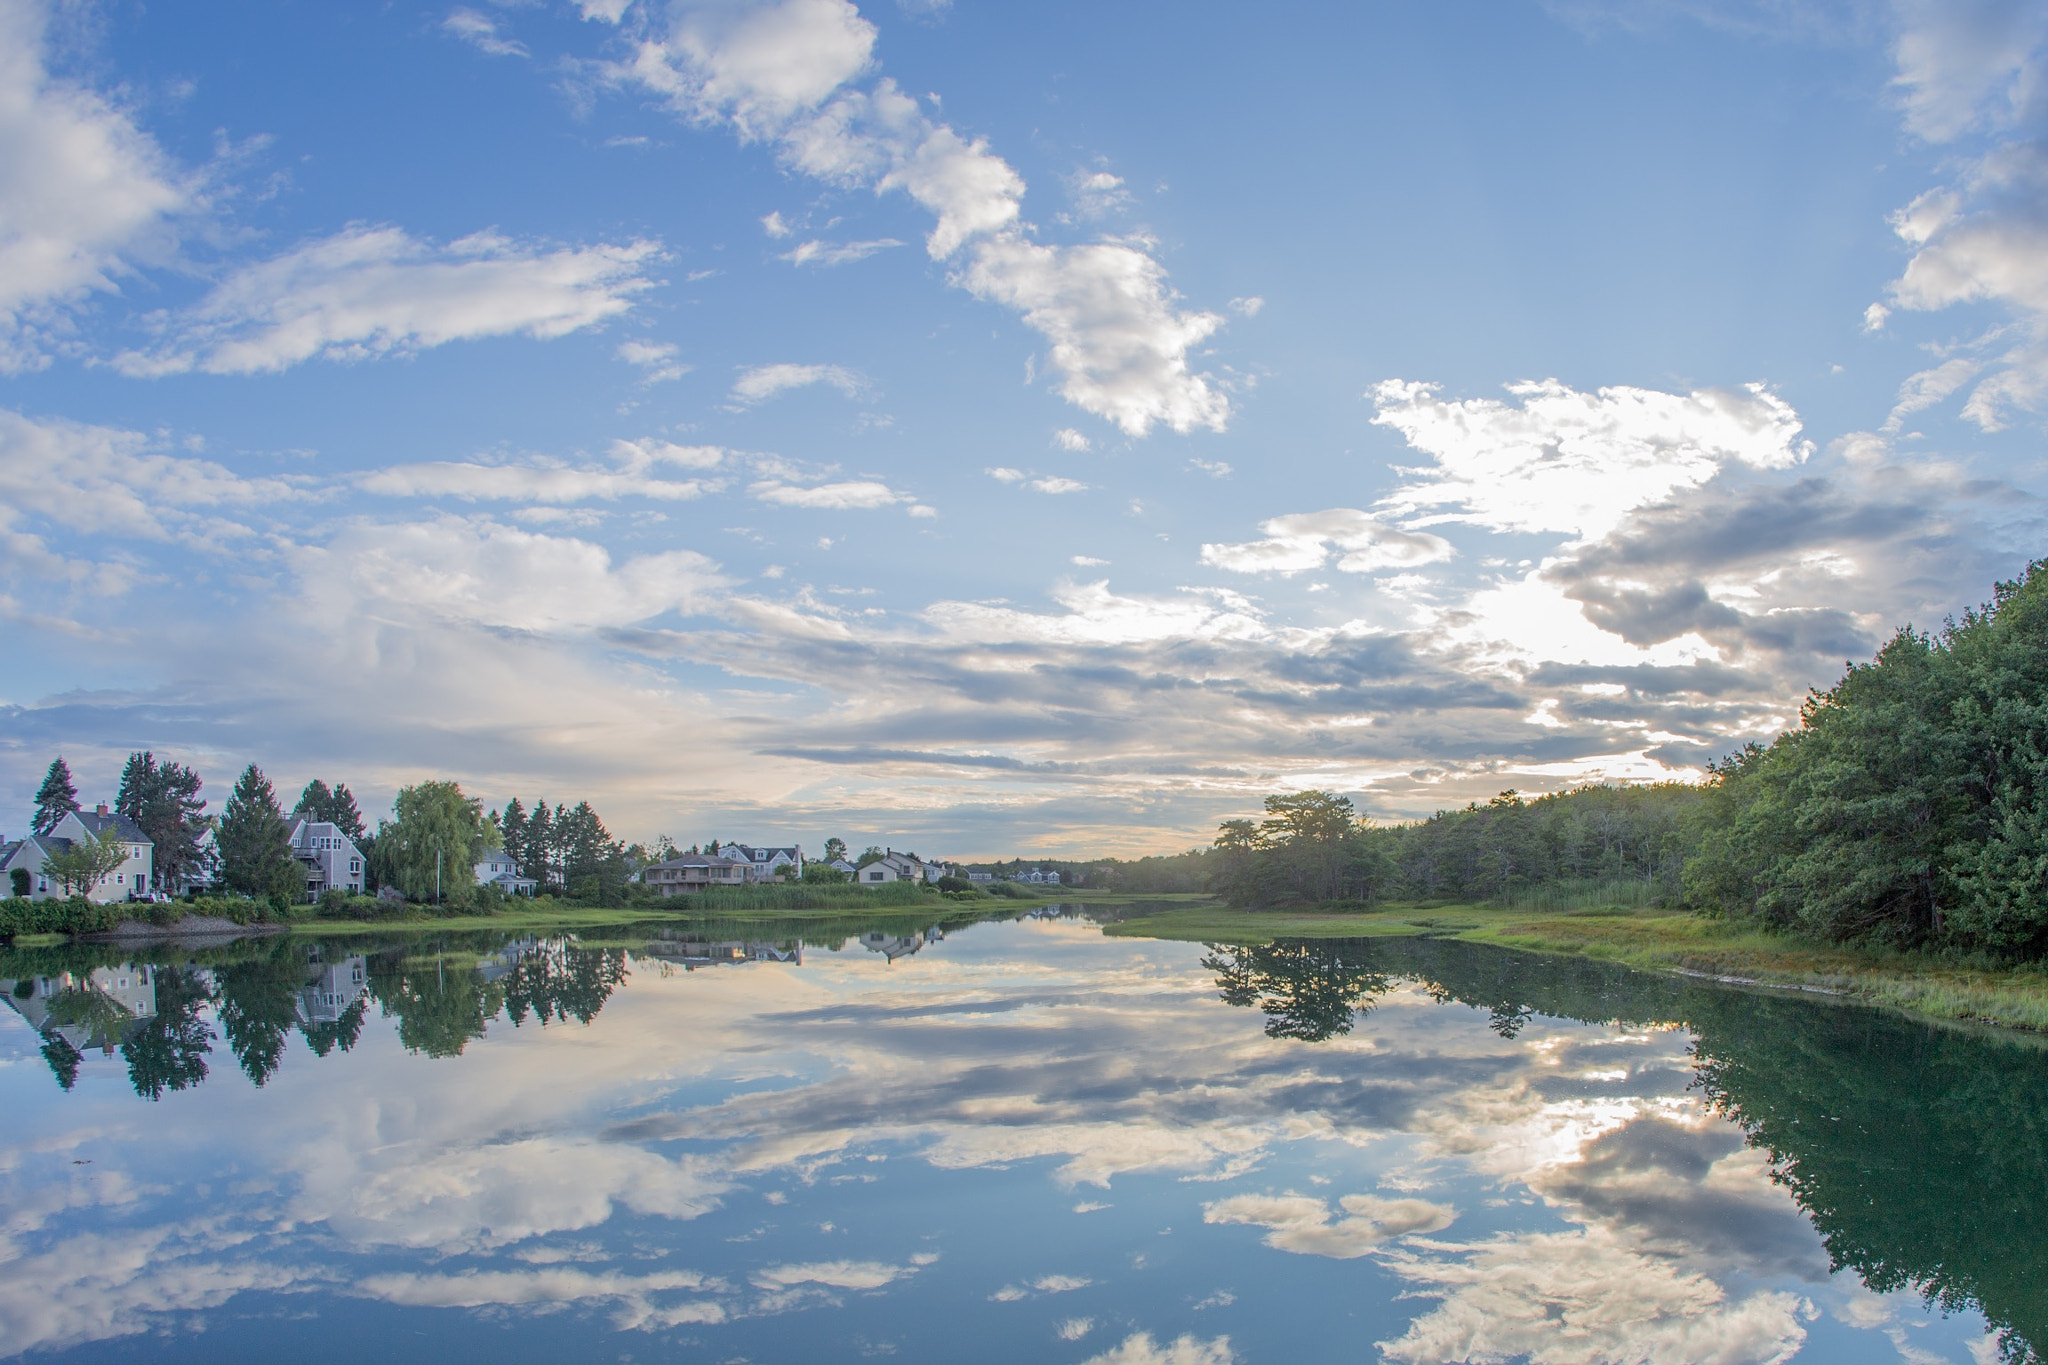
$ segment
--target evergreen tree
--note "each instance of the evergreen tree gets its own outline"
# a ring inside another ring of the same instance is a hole
[[[58,756],[51,764],[36,797],[36,811],[33,823],[34,833],[49,834],[66,814],[81,809],[70,770],[62,757]]]
[[[217,834],[222,880],[229,889],[261,899],[297,900],[304,887],[303,870],[291,853],[288,826],[270,782],[253,763],[244,770],[225,806]]]
[[[504,853],[514,866],[522,869],[527,865],[526,845],[529,834],[528,819],[525,809],[518,798],[514,797],[507,804],[499,820]]]
[[[545,890],[553,881],[550,857],[554,823],[547,803],[542,799],[537,801],[526,825],[526,834],[517,860],[522,877],[534,880],[538,888]]]
[[[157,887],[175,890],[185,876],[203,870],[209,856],[201,840],[213,821],[202,813],[207,803],[197,795],[204,784],[193,769],[176,763],[158,764],[150,751],[131,755],[124,769],[115,809],[135,821],[154,845],[153,874]]]
[[[316,778],[304,788],[292,814],[314,822],[330,822],[360,848],[367,850],[363,820],[353,795],[345,784],[337,783],[330,789],[324,781]]]

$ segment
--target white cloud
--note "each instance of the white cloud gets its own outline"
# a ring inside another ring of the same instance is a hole
[[[2039,410],[2048,393],[2048,151],[2039,139],[2048,101],[2048,11],[2038,4],[1903,0],[1895,54],[1907,128],[1929,142],[1950,142],[1972,133],[1988,135],[1991,146],[1980,155],[1963,158],[1952,183],[1926,191],[1892,216],[1893,227],[1915,254],[1889,289],[1889,307],[1874,303],[1866,316],[1874,330],[1895,309],[1930,311],[1978,301],[1997,302],[2018,316],[2017,328],[1992,326],[1976,339],[1977,347],[2000,348],[1963,407],[1963,415],[1988,431],[2006,426],[2012,409]],[[1945,365],[1947,391],[1924,390],[1929,407],[1970,381]]]
[[[1240,544],[1204,544],[1199,555],[1203,563],[1237,572],[1270,572],[1288,576],[1324,567],[1333,544],[1342,554],[1337,567],[1347,572],[1367,572],[1386,567],[1408,567],[1449,559],[1454,552],[1448,542],[1430,533],[1405,531],[1389,525],[1368,513],[1354,509],[1334,508],[1320,512],[1285,515],[1260,523],[1266,539]]]
[[[1254,295],[1231,298],[1228,305],[1232,311],[1247,318],[1255,316],[1262,310],[1266,302],[1263,297]]]
[[[93,292],[112,292],[137,263],[167,256],[171,248],[170,220],[196,205],[195,188],[125,112],[88,88],[53,79],[45,68],[45,8],[33,0],[0,0],[0,372],[13,373],[46,362],[52,334],[64,331],[63,309]]]
[[[1213,1224],[1246,1224],[1267,1228],[1266,1245],[1286,1252],[1351,1260],[1378,1249],[1383,1243],[1406,1236],[1437,1231],[1449,1226],[1456,1216],[1451,1208],[1416,1198],[1389,1200],[1371,1196],[1346,1196],[1339,1202],[1346,1216],[1334,1218],[1324,1200],[1305,1196],[1244,1194],[1204,1204],[1204,1221]]]
[[[246,478],[213,461],[167,452],[142,433],[61,421],[40,421],[0,408],[0,557],[18,571],[39,577],[87,582],[102,592],[119,591],[136,573],[126,560],[101,562],[70,558],[50,547],[48,535],[98,534],[119,542],[176,540],[209,552],[250,544],[256,531],[221,514],[230,509],[273,508],[306,495],[301,483],[279,478]]]
[[[634,0],[578,0],[578,7],[581,15],[586,21],[601,22],[616,25],[621,22],[626,11]]]
[[[1094,646],[1132,644],[1173,639],[1240,639],[1262,637],[1269,633],[1249,603],[1235,595],[1207,596],[1188,593],[1176,598],[1120,596],[1109,591],[1106,580],[1083,585],[1063,584],[1051,594],[1065,611],[1058,614],[1038,614],[1000,605],[941,601],[926,609],[924,616],[952,638],[987,643],[1028,642]]]
[[[527,49],[520,42],[502,37],[494,20],[476,10],[464,6],[451,11],[441,24],[445,31],[487,54],[497,56],[529,56]]]
[[[1052,361],[1062,373],[1058,391],[1076,406],[1114,423],[1129,435],[1142,436],[1156,423],[1184,433],[1199,427],[1222,431],[1229,416],[1228,398],[1188,367],[1187,352],[1221,326],[1221,318],[1209,312],[1178,312],[1159,263],[1133,246],[1112,242],[1053,248],[1007,233],[980,244],[960,277],[971,293],[1014,308],[1049,341]]]
[[[1233,1365],[1237,1358],[1229,1345],[1229,1337],[1222,1336],[1206,1341],[1186,1335],[1161,1345],[1149,1333],[1138,1333],[1126,1338],[1119,1346],[1087,1359],[1082,1365]]]
[[[1110,561],[1100,558],[1078,554],[1071,557],[1071,562],[1077,566],[1086,567],[1094,567],[1108,565]]]
[[[785,506],[837,511],[874,509],[912,501],[912,495],[899,492],[878,481],[868,480],[841,481],[809,486],[799,486],[775,480],[756,482],[749,489],[750,495],[762,501]]]
[[[915,1273],[917,1266],[868,1261],[837,1260],[837,1261],[776,1265],[757,1271],[752,1277],[755,1284],[762,1287],[785,1288],[806,1284],[818,1284],[833,1288],[865,1290],[880,1288]]]
[[[894,237],[879,239],[838,243],[810,240],[802,243],[780,257],[794,265],[814,265],[828,267],[861,261],[883,250],[905,245]]]
[[[1093,1329],[1094,1319],[1086,1317],[1079,1317],[1063,1320],[1057,1327],[1056,1334],[1060,1340],[1069,1342],[1081,1340]]]
[[[1466,522],[1498,531],[1563,532],[1586,540],[1608,534],[1628,512],[1704,483],[1730,461],[1762,469],[1785,469],[1808,458],[1812,443],[1797,439],[1802,426],[1792,407],[1757,383],[1739,392],[1707,389],[1681,395],[1621,386],[1581,393],[1553,380],[1508,385],[1520,406],[1487,399],[1444,401],[1435,385],[1388,379],[1375,387],[1376,424],[1394,428],[1436,464],[1406,471],[1413,479],[1379,504],[1398,513],[1417,513],[1447,506],[1457,508],[1432,520]]]
[[[679,379],[693,368],[676,360],[678,349],[673,343],[652,343],[636,340],[629,340],[620,344],[615,351],[617,358],[643,370],[643,382],[650,384]]]
[[[678,550],[630,558],[616,565],[606,548],[580,539],[527,532],[486,520],[450,517],[410,524],[360,523],[346,528],[325,546],[298,551],[307,592],[345,611],[404,620],[435,620],[517,631],[572,634],[644,621],[671,610],[691,610],[710,590],[726,585],[714,562],[694,551]]]
[[[1054,432],[1053,443],[1063,450],[1077,453],[1086,452],[1091,449],[1091,443],[1086,435],[1073,428],[1062,428]]]
[[[1385,1263],[1420,1292],[1442,1297],[1437,1307],[1415,1319],[1399,1339],[1378,1343],[1386,1360],[1407,1365],[1473,1365],[1524,1358],[1532,1365],[1605,1365],[1619,1360],[1641,1365],[1779,1365],[1793,1357],[1805,1340],[1805,1303],[1792,1293],[1758,1292],[1732,1303],[1719,1283],[1666,1257],[1646,1255],[1621,1244],[1614,1235],[1598,1225],[1570,1232],[1519,1234],[1447,1249],[1451,1256],[1389,1253]]]
[[[142,376],[197,370],[219,374],[274,372],[310,359],[351,360],[412,352],[453,341],[505,335],[554,338],[593,326],[632,307],[632,295],[652,286],[644,271],[659,252],[654,242],[547,250],[483,232],[437,248],[394,227],[357,226],[234,272],[191,312],[168,319],[169,340],[153,353],[126,352],[114,362],[125,372]]]
[[[985,472],[1000,482],[1011,483],[1021,483],[1029,476],[1023,471],[1009,467],[990,467]]]
[[[2043,99],[2040,65],[2044,46],[2048,46],[2048,12],[2035,4],[1977,0],[1902,0],[1898,5],[1901,28],[1894,50],[1907,126],[1914,134],[1933,142],[1947,142],[1974,128],[1998,130],[2012,127]]]
[[[1122,178],[1106,171],[1084,172],[1077,173],[1068,181],[1078,212],[1087,217],[1103,217],[1129,209],[1134,201]]]
[[[657,461],[632,442],[614,444],[615,463],[612,467],[530,463],[428,462],[387,467],[361,476],[356,485],[374,495],[404,498],[454,497],[470,501],[510,501],[555,505],[592,500],[645,499],[677,501],[694,499],[723,486],[697,479],[677,480],[658,477],[653,470]]]
[[[718,1302],[701,1298],[679,1302],[656,1302],[670,1295],[722,1289],[721,1284],[693,1271],[661,1271],[639,1276],[612,1271],[589,1272],[564,1266],[528,1271],[472,1271],[449,1275],[403,1272],[367,1276],[354,1284],[353,1293],[381,1301],[408,1307],[472,1308],[499,1307],[546,1310],[573,1303],[607,1300],[617,1305],[613,1325],[626,1330],[649,1330],[693,1323],[714,1323],[726,1320],[727,1312]]]
[[[1223,427],[1229,414],[1228,398],[1188,366],[1187,352],[1222,324],[1212,312],[1182,312],[1158,262],[1133,242],[1113,240],[1062,248],[1032,241],[1019,213],[1024,180],[981,140],[970,140],[934,120],[887,78],[854,88],[871,69],[875,30],[846,0],[773,0],[748,7],[680,6],[667,32],[639,44],[634,57],[612,73],[664,96],[680,112],[698,122],[726,122],[745,140],[772,140],[789,167],[838,185],[906,193],[936,219],[925,245],[934,261],[965,256],[950,280],[982,298],[1015,310],[1049,341],[1064,398],[1137,436],[1159,423],[1180,431]]]
[[[1091,486],[1083,482],[1059,476],[1046,476],[1030,481],[1026,486],[1037,492],[1054,495],[1087,490]]]
[[[1234,471],[1233,466],[1225,461],[1211,461],[1192,456],[1188,462],[1190,467],[1216,478],[1229,477]]]
[[[766,401],[788,391],[817,384],[826,384],[851,397],[858,395],[866,386],[858,373],[839,365],[778,363],[746,369],[734,385],[730,394],[735,402],[750,406]]]

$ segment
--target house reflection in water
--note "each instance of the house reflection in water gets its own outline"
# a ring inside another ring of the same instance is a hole
[[[325,960],[320,946],[316,945],[308,951],[307,981],[297,994],[297,1013],[301,1022],[308,1025],[338,1024],[368,989],[366,958],[360,955],[351,955],[331,961]]]
[[[0,982],[8,1004],[42,1035],[61,1039],[79,1054],[96,1047],[108,1056],[157,1013],[155,971],[147,964],[124,963],[94,968],[82,974],[70,972]]]
[[[924,932],[907,935],[891,935],[878,932],[871,932],[860,937],[858,942],[869,951],[880,953],[890,962],[915,953],[927,943],[927,936]]]
[[[660,937],[648,940],[641,953],[646,957],[693,970],[703,967],[754,962],[768,962],[802,965],[802,949],[800,945],[736,940],[715,941],[702,939]]]

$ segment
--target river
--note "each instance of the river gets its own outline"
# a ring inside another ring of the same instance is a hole
[[[1127,1365],[1332,1362],[1725,1365],[1783,1361],[2026,1362],[2048,1333],[2048,1050],[2034,1040],[1929,1025],[1858,1007],[1430,940],[1338,941],[1221,947],[1106,936],[1084,913],[1054,909],[1011,921],[638,929],[547,939],[475,932],[2,952],[0,1356],[70,1361],[1036,1361]]]

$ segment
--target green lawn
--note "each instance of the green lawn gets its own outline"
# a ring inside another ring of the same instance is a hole
[[[1672,911],[1618,910],[1543,914],[1479,905],[1386,906],[1370,910],[1237,911],[1212,903],[1182,907],[1109,925],[1108,934],[1210,942],[1262,942],[1278,937],[1357,937],[1434,934],[1525,951],[1569,954],[1613,961],[1646,970],[1677,971],[1836,994],[1942,1019],[2048,1032],[2048,971],[2036,965],[2014,968],[1946,960],[1935,955],[1819,945],[1725,921]]]

